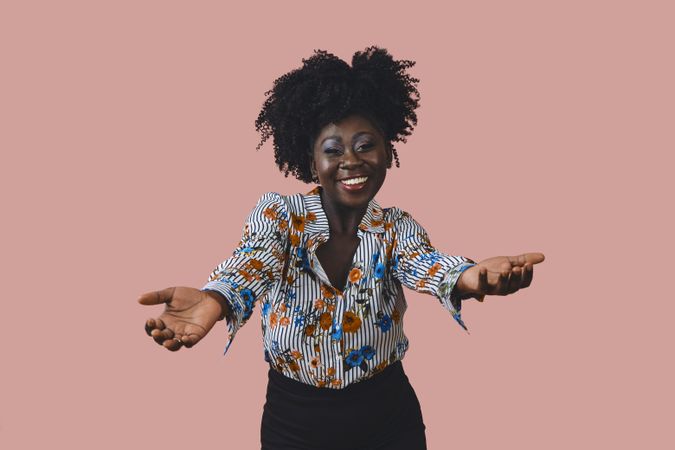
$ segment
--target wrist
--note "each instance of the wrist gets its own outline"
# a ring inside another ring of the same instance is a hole
[[[225,297],[219,292],[212,290],[204,290],[205,294],[210,298],[216,301],[219,305],[221,309],[221,313],[218,319],[220,321],[227,317],[229,317],[231,312],[230,308],[229,303]]]

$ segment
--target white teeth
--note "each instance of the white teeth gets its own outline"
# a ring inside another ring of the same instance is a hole
[[[349,185],[354,185],[363,183],[369,178],[367,177],[357,177],[359,178],[354,178],[343,180],[340,181],[343,183]]]

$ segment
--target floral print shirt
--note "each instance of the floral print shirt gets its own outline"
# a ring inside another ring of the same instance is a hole
[[[330,238],[329,224],[321,203],[320,186],[308,193],[286,196],[270,192],[262,196],[245,223],[242,239],[231,257],[217,266],[202,289],[217,291],[227,299],[231,313],[227,318],[229,336],[225,351],[229,348],[237,332],[250,319],[255,303],[260,306],[265,360],[277,371],[298,381],[319,387],[339,389],[373,376],[390,364],[403,358],[409,344],[403,330],[403,319],[407,306],[402,286],[435,296],[461,327],[466,328],[460,314],[461,302],[452,292],[461,272],[475,264],[469,258],[442,254],[432,246],[424,229],[407,213],[397,208],[382,208],[372,199],[357,230],[360,242],[353,258],[346,286],[342,291],[332,286],[316,255],[317,247]]]

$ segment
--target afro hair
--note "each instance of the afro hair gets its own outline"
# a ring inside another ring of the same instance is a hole
[[[351,114],[360,114],[370,119],[382,132],[392,151],[397,167],[401,165],[393,142],[405,142],[417,123],[416,109],[419,105],[418,79],[412,77],[405,71],[416,63],[406,60],[394,60],[386,49],[371,46],[362,52],[353,54],[351,66],[336,56],[323,50],[314,50],[313,56],[302,60],[303,66],[283,75],[274,81],[273,88],[265,93],[266,98],[255,124],[256,129],[261,135],[261,140],[255,149],[260,149],[269,136],[273,137],[275,162],[285,175],[293,174],[296,178],[306,183],[315,182],[310,171],[313,143],[320,130],[327,124],[337,122]]]

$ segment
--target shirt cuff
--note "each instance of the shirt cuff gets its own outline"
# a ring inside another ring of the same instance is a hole
[[[226,316],[228,328],[228,338],[224,353],[226,354],[237,332],[243,323],[245,311],[245,305],[237,291],[228,283],[223,281],[209,281],[201,290],[203,291],[208,290],[215,291],[221,294],[229,305],[231,314]]]
[[[466,257],[467,261],[454,267],[445,274],[439,285],[438,295],[444,307],[450,311],[453,317],[462,328],[468,332],[468,329],[461,317],[461,297],[458,296],[454,288],[461,274],[466,270],[477,265]]]

